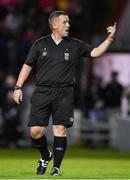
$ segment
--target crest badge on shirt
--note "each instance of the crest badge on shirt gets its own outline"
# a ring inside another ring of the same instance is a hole
[[[67,48],[64,53],[64,59],[68,61],[70,56]]]
[[[45,47],[43,53],[42,51],[42,56],[44,56],[44,58],[47,54],[46,48]]]

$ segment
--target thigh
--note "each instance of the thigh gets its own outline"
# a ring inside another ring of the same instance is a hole
[[[35,90],[35,91],[32,96],[31,101],[30,118],[28,125],[31,126],[47,126],[48,124],[51,112],[51,98],[49,94],[48,88],[44,88],[46,89],[39,89]]]
[[[71,87],[64,87],[66,88],[62,88],[58,93],[57,91],[57,98],[53,101],[52,108],[52,113],[53,125],[64,125],[66,127],[71,127],[73,124],[73,111],[74,103],[73,92],[73,88]]]

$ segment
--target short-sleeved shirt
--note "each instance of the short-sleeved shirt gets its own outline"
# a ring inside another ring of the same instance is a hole
[[[57,87],[62,87],[74,85],[73,84],[75,66],[82,56],[83,57],[89,57],[93,47],[80,40],[68,37],[63,39],[58,45],[55,43],[50,34],[37,40],[33,45],[30,50],[26,60],[25,59],[25,64],[26,64],[32,67],[36,65],[36,86]]]

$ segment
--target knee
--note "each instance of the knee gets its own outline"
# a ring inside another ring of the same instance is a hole
[[[32,138],[37,139],[43,136],[44,132],[44,131],[43,127],[33,126],[35,127],[31,127],[30,130],[31,136]]]
[[[65,137],[67,134],[67,129],[62,125],[53,125],[53,130],[54,136],[60,136]]]

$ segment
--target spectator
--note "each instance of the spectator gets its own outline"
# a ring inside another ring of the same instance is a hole
[[[126,117],[130,115],[130,84],[128,87],[124,89],[121,101],[121,113],[123,117]]]
[[[30,28],[34,30],[35,30],[41,26],[41,19],[40,12],[38,12],[38,8],[33,6],[31,6],[26,10],[27,12],[25,14],[26,17],[24,19],[24,26],[26,29]]]
[[[52,12],[56,7],[55,2],[56,1],[50,0],[38,0],[38,2],[43,12],[48,13]]]
[[[10,5],[8,8],[8,13],[5,19],[5,28],[13,35],[18,34],[20,33],[23,22],[23,18],[22,13],[19,12],[20,9],[15,7],[15,6]]]
[[[108,106],[110,108],[119,108],[121,104],[121,98],[123,90],[123,86],[121,84],[118,80],[118,72],[114,71],[111,74],[111,81],[106,85],[105,90],[105,96],[106,106]]]
[[[105,106],[104,101],[104,90],[101,85],[101,78],[99,77],[92,77],[91,84],[88,86],[86,94],[86,109],[87,113],[86,113],[88,117],[92,120],[96,121],[101,120],[105,120],[105,112],[104,110]]]
[[[4,100],[3,96],[4,94],[3,95],[4,91],[3,93],[4,80],[4,73],[2,69],[0,69],[0,110],[2,108]]]
[[[21,134],[20,117],[20,111],[19,107],[15,104],[12,98],[13,91],[13,87],[16,82],[15,76],[13,75],[7,75],[7,77],[5,79],[5,83],[3,88],[4,100],[2,108],[3,124],[4,137],[6,141],[6,145],[10,148],[12,149],[16,147],[17,145],[18,139],[19,139]]]

